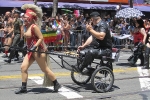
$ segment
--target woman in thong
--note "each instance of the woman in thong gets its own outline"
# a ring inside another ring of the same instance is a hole
[[[12,21],[8,21],[7,25],[3,30],[5,34],[4,35],[5,38],[4,43],[4,48],[5,48],[4,52],[5,54],[1,57],[6,58],[8,57],[8,54],[9,48],[12,43],[12,41],[14,37],[14,35],[12,31],[13,27],[13,22]]]
[[[31,4],[26,4],[22,6],[22,9],[27,11],[26,12],[24,18],[24,24],[26,25],[27,29],[27,30],[24,34],[25,39],[26,37],[27,47],[29,50],[29,51],[24,58],[23,62],[21,66],[22,81],[22,85],[20,89],[15,92],[16,94],[25,93],[27,92],[27,85],[28,73],[28,69],[34,61],[36,61],[40,67],[42,71],[46,74],[53,83],[54,85],[54,92],[57,92],[58,90],[61,86],[58,82],[54,74],[49,68],[46,60],[48,55],[45,53],[39,53],[42,52],[48,51],[47,50],[45,43],[43,41],[43,36],[40,30],[41,21],[42,17],[42,10],[38,6]],[[38,52],[33,52],[36,51]]]

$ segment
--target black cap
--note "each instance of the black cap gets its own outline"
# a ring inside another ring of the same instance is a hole
[[[97,17],[101,15],[97,12],[92,12],[90,15],[90,17]]]
[[[18,10],[14,10],[14,13],[16,13],[20,14],[21,12]]]

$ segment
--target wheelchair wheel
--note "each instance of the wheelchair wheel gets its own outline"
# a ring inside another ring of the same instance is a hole
[[[113,72],[113,67],[112,62],[107,62],[106,66],[107,64],[107,68],[108,66]]]
[[[82,73],[76,73],[78,72],[71,71],[71,77],[73,81],[74,82],[79,85],[88,83],[90,81],[91,77],[91,76],[80,74]]]
[[[95,70],[92,75],[91,80],[92,85],[95,91],[97,92],[101,92],[102,93],[107,92],[112,88],[114,81],[114,75],[111,69],[105,66],[101,67]]]

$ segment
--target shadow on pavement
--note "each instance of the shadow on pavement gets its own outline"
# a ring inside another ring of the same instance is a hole
[[[33,88],[27,91],[29,94],[29,92],[33,92],[35,94],[48,93],[52,93],[53,91],[53,90],[46,88]]]
[[[89,82],[88,84],[82,85],[78,85],[74,84],[70,85],[64,85],[64,86],[74,90],[74,91],[81,92],[87,92],[91,91],[92,93],[96,93],[98,92],[94,91],[93,87]],[[111,90],[108,92],[111,92],[115,90],[120,89],[118,86],[114,85],[113,85]]]
[[[121,66],[130,67],[128,66],[135,67],[137,66],[131,66],[131,65],[127,62],[125,63],[116,63],[117,66]]]

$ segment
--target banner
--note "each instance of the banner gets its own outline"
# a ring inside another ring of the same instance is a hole
[[[103,3],[101,2],[110,3],[121,3],[128,4],[128,0],[59,0],[59,2],[64,2],[77,3],[91,3],[89,2],[94,3]],[[53,2],[53,0],[36,0],[39,2]],[[20,1],[24,1],[22,2],[27,1],[32,1],[33,3],[33,0],[6,0],[9,1],[17,1],[15,2]],[[1,1],[3,0],[0,0]]]
[[[100,2],[113,3],[126,3],[127,5],[128,1],[129,0],[73,0],[79,2],[83,1],[92,2]],[[62,0],[60,0],[60,1],[61,1]],[[68,0],[66,0],[66,1],[67,1]]]

